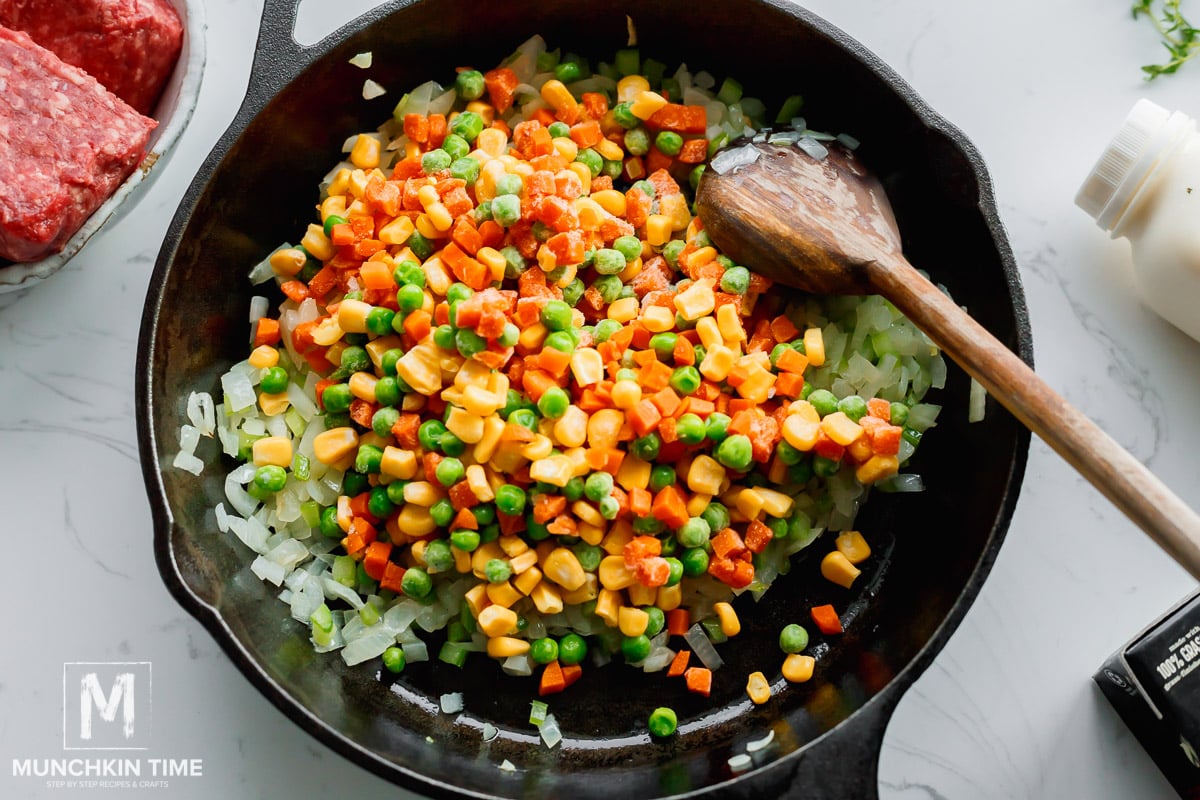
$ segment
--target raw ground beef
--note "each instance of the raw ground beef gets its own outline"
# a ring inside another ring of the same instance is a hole
[[[37,45],[26,34],[0,27],[0,257],[15,261],[33,261],[57,251],[139,163],[156,122],[137,113],[88,74],[60,60],[55,54]]]
[[[34,41],[58,55],[62,60],[86,71],[140,113],[150,114],[181,51],[183,29],[180,19],[168,0],[0,0],[0,25],[28,33]]]

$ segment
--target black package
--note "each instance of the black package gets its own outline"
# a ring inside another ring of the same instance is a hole
[[[1200,592],[1186,599],[1148,627],[1110,657],[1092,678],[1170,783],[1184,800],[1200,800],[1200,669]]]

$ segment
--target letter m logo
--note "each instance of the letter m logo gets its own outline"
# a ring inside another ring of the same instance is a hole
[[[145,750],[148,744],[151,678],[151,664],[147,662],[124,662],[104,663],[70,662],[64,664],[63,687],[64,749],[129,750]]]

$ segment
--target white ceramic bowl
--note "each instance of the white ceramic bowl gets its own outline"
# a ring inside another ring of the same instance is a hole
[[[180,56],[174,70],[152,115],[160,123],[151,134],[146,157],[142,162],[105,202],[92,214],[59,252],[35,262],[11,263],[0,260],[0,294],[27,288],[43,280],[60,269],[116,214],[129,211],[152,180],[165,166],[168,154],[191,118],[197,101],[206,58],[206,24],[202,0],[170,0],[183,22],[184,34]]]

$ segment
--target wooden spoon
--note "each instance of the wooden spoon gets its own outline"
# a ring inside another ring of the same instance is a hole
[[[1022,422],[1051,446],[1192,575],[1200,580],[1200,517],[1135,458],[1039,378],[1033,370],[923,276],[903,256],[896,223],[884,191],[876,179],[845,148],[831,147],[825,157],[817,160],[796,146],[746,142],[723,151],[703,174],[696,197],[697,210],[713,242],[731,258],[780,283],[821,294],[879,294],[888,299]]]

